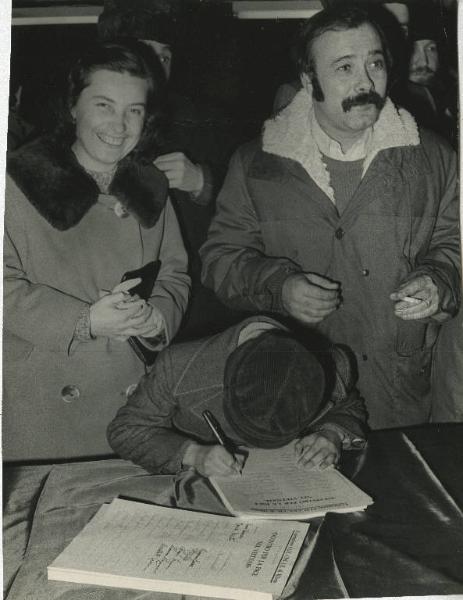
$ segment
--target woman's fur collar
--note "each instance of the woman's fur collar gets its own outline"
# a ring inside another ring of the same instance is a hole
[[[330,184],[330,177],[319,150],[313,139],[310,125],[313,113],[313,104],[310,92],[303,88],[295,96],[291,103],[274,117],[266,121],[264,125],[263,142],[263,151],[299,162],[317,184],[328,196],[334,203],[334,192]],[[368,148],[363,167],[363,176],[374,158],[380,151],[388,148],[419,145],[420,141],[417,124],[409,112],[403,109],[397,109],[388,98],[373,128],[373,133]]]
[[[57,230],[66,230],[77,225],[90,208],[97,202],[100,192],[95,182],[79,164],[70,148],[58,145],[47,138],[40,138],[9,155],[7,161],[7,171],[31,203],[46,220]],[[151,164],[142,165],[129,158],[125,158],[119,164],[110,187],[110,193],[116,197],[129,212],[133,214],[144,228],[150,228],[155,225],[166,202],[168,187],[166,177]]]

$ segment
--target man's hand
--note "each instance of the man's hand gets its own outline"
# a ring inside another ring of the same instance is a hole
[[[192,441],[185,452],[182,462],[184,466],[191,466],[202,475],[207,477],[215,475],[218,476],[232,476],[240,473],[244,462],[244,456],[238,455],[236,458],[225,450],[221,445],[202,445]]]
[[[168,180],[170,188],[174,188],[198,195],[201,193],[204,182],[202,168],[192,162],[181,152],[175,152],[160,156],[154,161],[154,165],[165,174]]]
[[[421,275],[412,279],[398,288],[395,292],[390,295],[390,299],[396,302],[394,308],[394,312],[396,316],[404,320],[412,320],[428,318],[436,314],[439,310],[439,293],[438,288],[428,275]]]
[[[304,323],[317,323],[321,321],[338,308],[341,300],[339,283],[330,280],[314,273],[294,273],[287,278],[284,282],[282,292],[282,298],[283,306],[290,315]]]
[[[335,431],[329,430],[325,430],[305,436],[296,442],[295,447],[297,465],[308,470],[316,468],[322,470],[332,465],[336,465],[341,455],[342,441],[339,435]]]

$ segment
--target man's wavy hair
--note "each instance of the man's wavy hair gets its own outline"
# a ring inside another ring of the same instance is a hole
[[[362,3],[344,3],[321,11],[301,24],[301,27],[296,37],[295,52],[296,63],[300,75],[307,74],[313,83],[315,99],[321,92],[322,100],[324,95],[319,87],[312,51],[314,41],[327,31],[343,31],[357,28],[365,24],[369,24],[377,31],[380,38],[385,59],[388,75],[393,71],[393,59],[386,36],[378,20],[377,11]]]
[[[75,140],[75,124],[70,111],[76,104],[82,91],[89,85],[92,73],[102,70],[124,73],[140,78],[148,82],[148,87],[144,125],[139,142],[129,155],[136,159],[148,162],[157,156],[162,138],[165,110],[166,79],[162,66],[154,52],[147,45],[135,40],[122,39],[111,42],[96,42],[80,57],[70,69],[67,79],[60,110],[62,114],[58,119],[58,123],[53,136],[60,142],[66,145],[71,145]]]

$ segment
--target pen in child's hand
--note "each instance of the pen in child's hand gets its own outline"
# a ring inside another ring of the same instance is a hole
[[[235,445],[226,435],[222,429],[219,423],[214,416],[209,410],[204,410],[202,414],[207,424],[220,445],[224,447],[234,458],[235,460],[234,470],[241,474],[242,472],[242,467],[240,467],[236,455],[237,449]]]

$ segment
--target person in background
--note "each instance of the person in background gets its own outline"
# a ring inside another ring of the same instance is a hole
[[[154,351],[168,346],[179,328],[188,300],[190,282],[187,273],[187,258],[174,210],[169,200],[165,176],[151,163],[159,151],[157,143],[162,116],[164,81],[161,66],[150,59],[144,45],[134,42],[122,44],[96,44],[86,51],[70,70],[63,113],[55,131],[11,153],[7,161],[3,281],[4,298],[3,429],[3,460],[50,460],[111,454],[105,433],[107,424],[146,369],[128,342],[130,337]],[[141,280],[136,278],[120,283],[124,274],[158,259],[161,267],[147,302],[129,293]]]
[[[364,404],[357,390],[348,351],[338,346],[332,346],[315,333],[310,346],[298,340],[276,320],[260,316],[250,318],[221,333],[199,340],[174,345],[160,354],[151,373],[142,378],[136,389],[108,426],[108,440],[115,452],[152,473],[176,473],[184,469],[193,468],[202,475],[232,475],[241,467],[243,455],[234,456],[216,441],[202,416],[203,410],[210,410],[234,445],[250,447],[276,448],[296,440],[295,458],[303,468],[325,468],[338,462],[342,449],[363,448],[367,429]]]
[[[282,83],[277,89],[273,104],[273,112],[276,113],[283,109],[291,102],[298,91],[302,88],[302,84],[298,75],[298,67],[297,62],[298,58],[297,53],[297,38],[299,31],[296,27],[289,49],[289,56],[291,68],[294,72],[294,77],[289,81]]]
[[[98,35],[101,40],[110,40],[120,38],[128,38],[137,39],[143,42],[151,48],[162,64],[167,82],[170,78],[172,63],[172,47],[177,35],[176,29],[177,25],[176,12],[172,11],[166,3],[157,3],[151,0],[147,1],[142,0],[135,3],[128,0],[106,0],[98,21]],[[206,205],[213,199],[213,188],[212,173],[207,164],[188,158],[188,149],[183,151],[176,151],[157,157],[156,164],[160,170],[164,172],[169,182],[169,188],[189,193],[189,199],[199,205]],[[190,116],[187,111],[195,109],[187,98],[175,99],[181,104],[184,100],[185,106],[177,107],[175,113],[179,108],[184,109],[186,114],[182,115],[175,114],[171,115],[174,121],[179,118],[186,121]],[[182,141],[188,148],[192,141],[186,135]]]
[[[217,331],[238,320],[239,316],[219,302],[213,293],[201,284],[201,264],[198,251],[207,236],[207,232],[215,206],[215,199],[223,180],[231,151],[231,137],[226,135],[222,119],[195,103],[191,99],[172,90],[168,84],[168,117],[160,152],[154,164],[166,175],[172,201],[176,210],[189,258],[189,267],[192,280],[192,292],[188,310],[177,339],[188,339]],[[167,3],[161,0],[106,0],[98,22],[99,39],[134,38],[148,45],[162,63],[166,78],[169,84],[175,51],[175,46],[183,26],[181,6],[179,2]]]
[[[273,312],[300,333],[306,327],[316,327],[327,336],[352,348],[359,366],[359,391],[365,399],[370,426],[375,429],[426,423],[430,418],[429,377],[432,350],[441,323],[456,315],[460,299],[460,246],[456,157],[450,146],[432,132],[419,128],[409,112],[397,109],[387,96],[391,56],[383,32],[367,9],[346,4],[322,11],[307,21],[300,37],[299,53],[303,88],[287,108],[265,123],[262,137],[240,148],[233,156],[206,242],[202,248],[203,281],[231,306],[256,313]]]
[[[445,33],[441,15],[437,10],[416,5],[411,12],[410,31],[410,41],[412,45],[409,67],[407,91],[408,97],[402,100],[402,105],[414,115],[418,123],[424,127],[430,128],[443,136],[457,149],[458,145],[458,82],[452,75],[445,57]]]
[[[408,39],[409,32],[410,10],[407,2],[384,2],[383,7],[391,13],[396,19],[400,27],[404,37]]]
[[[444,38],[444,26],[441,13],[428,5],[413,3],[409,9],[407,5],[397,5],[399,10],[393,10],[399,23],[404,29],[411,44],[411,53],[405,81],[394,89],[392,95],[393,99],[407,108],[416,118],[421,125],[431,128],[448,139],[457,150],[458,146],[457,109],[458,93],[456,81],[452,76],[450,69],[445,65]],[[457,317],[442,325],[433,352],[430,395],[431,401],[431,421],[436,422],[457,422],[463,420],[463,316],[460,310]]]
[[[445,58],[444,24],[441,13],[428,5],[415,4],[411,5],[410,40],[412,46],[406,85],[402,88],[404,92],[396,100],[410,110],[420,124],[432,129],[450,141],[454,148],[458,150],[458,87]],[[430,395],[431,403],[431,421],[436,422],[463,422],[463,316],[461,309],[457,317],[442,325],[433,352]]]

